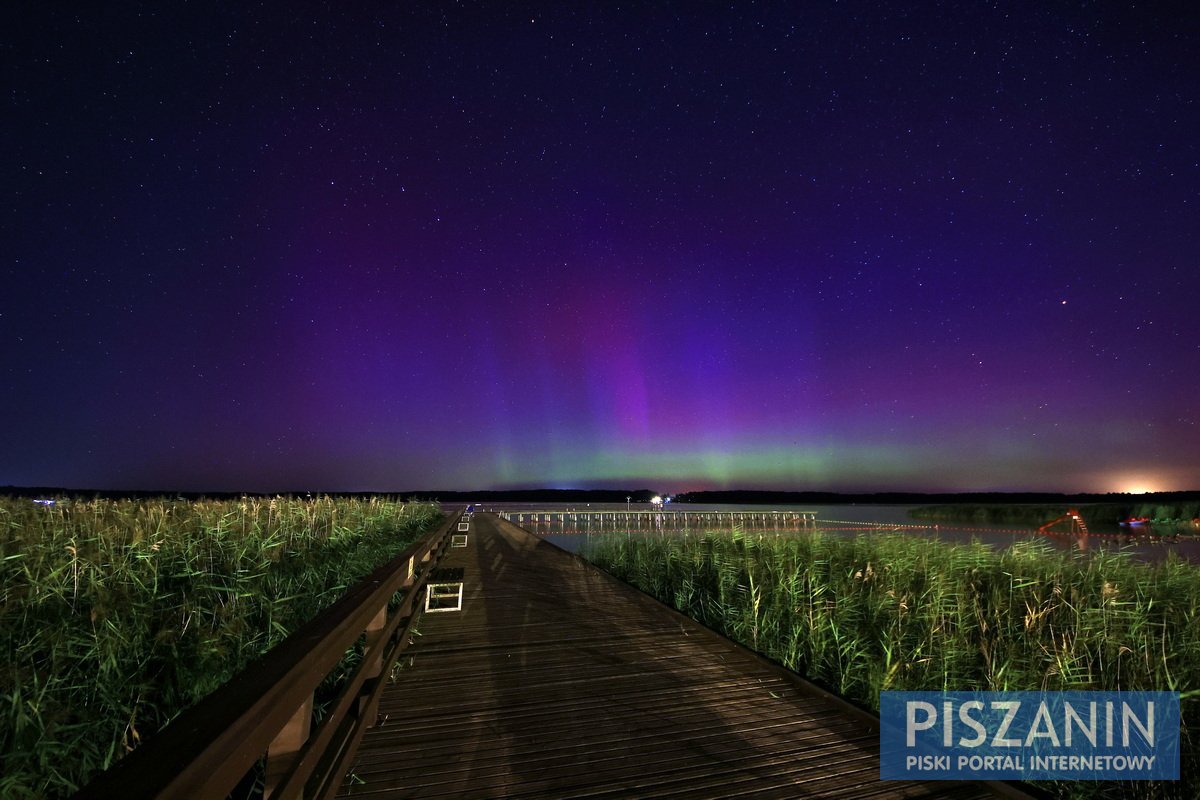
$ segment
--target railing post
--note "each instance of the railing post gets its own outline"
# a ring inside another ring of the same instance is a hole
[[[313,699],[311,693],[296,711],[270,744],[267,753],[264,787],[264,800],[268,800],[291,766],[293,761],[309,737],[312,715]]]
[[[364,652],[368,654],[369,660],[364,664],[365,676],[364,688],[371,691],[375,681],[382,680],[382,669],[383,649],[381,641],[383,632],[387,623],[387,606],[383,605],[365,629],[365,645]],[[367,727],[374,727],[378,711],[378,707],[382,692],[370,692],[374,695],[374,701],[369,701],[370,694],[361,699],[360,711],[361,717]]]

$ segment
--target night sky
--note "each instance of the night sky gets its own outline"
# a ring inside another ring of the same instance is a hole
[[[3,83],[0,333],[0,485],[262,491],[647,486],[668,492],[689,489],[1138,491],[1200,488],[1200,22],[1190,3],[688,3],[7,3],[0,15]]]

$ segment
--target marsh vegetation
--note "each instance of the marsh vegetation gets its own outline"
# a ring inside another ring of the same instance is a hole
[[[914,519],[945,522],[1017,525],[1035,528],[1053,520],[1066,512],[1069,506],[1062,504],[963,504],[948,504],[920,506],[910,509],[909,514]],[[1149,519],[1159,525],[1178,526],[1185,532],[1190,529],[1192,520],[1200,517],[1200,501],[1168,503],[1107,503],[1083,504],[1076,506],[1089,526],[1112,528],[1130,517]]]
[[[859,537],[815,533],[798,535],[746,534],[736,531],[672,536],[610,536],[591,540],[583,554],[606,570],[725,635],[864,706],[877,711],[880,690],[1169,690],[1181,692],[1184,727],[1182,760],[1185,780],[1177,784],[1056,784],[1053,789],[1062,796],[1192,797],[1190,780],[1197,774],[1200,724],[1200,569],[1174,557],[1150,566],[1120,553],[1103,552],[1076,558],[1036,541],[1023,541],[1003,550],[977,544],[960,545],[903,535]]]
[[[227,501],[90,501],[37,505],[26,499],[0,499],[0,753],[3,759],[0,797],[67,795],[287,636],[377,566],[415,540],[442,516],[434,504],[322,497],[314,500],[282,499]]]

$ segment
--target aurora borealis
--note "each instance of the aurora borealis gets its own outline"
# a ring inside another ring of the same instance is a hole
[[[660,489],[1131,491],[1200,488],[1200,145],[1198,16],[1172,4],[709,4],[360,4],[36,6],[4,9],[4,177],[0,485],[255,491],[650,486]]]

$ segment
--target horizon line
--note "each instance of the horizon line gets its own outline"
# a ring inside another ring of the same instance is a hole
[[[350,489],[346,490],[296,489],[260,490],[256,489],[106,488],[77,488],[57,486],[28,486],[0,485],[0,494],[80,494],[164,496],[169,495],[192,496],[225,495],[261,496],[348,495],[406,495],[432,497],[443,495],[528,494],[646,494],[676,497],[684,495],[805,495],[837,497],[907,496],[920,497],[993,496],[1100,497],[1145,498],[1172,495],[1200,495],[1200,489],[1149,491],[1145,492],[1024,490],[969,489],[949,490],[903,490],[891,489],[869,490],[780,489],[756,488],[702,489],[666,492],[648,488],[545,487],[450,489]]]

